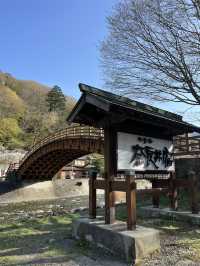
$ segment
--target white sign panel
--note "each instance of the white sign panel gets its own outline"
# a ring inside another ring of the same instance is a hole
[[[172,141],[161,139],[154,138],[143,136],[118,132],[118,170],[131,170],[136,171],[157,170],[161,170],[174,171],[174,163],[172,155],[173,150],[173,146]]]

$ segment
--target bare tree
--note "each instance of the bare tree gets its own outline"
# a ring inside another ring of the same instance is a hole
[[[105,74],[106,85],[110,88],[118,90],[120,94],[142,98],[149,97],[156,100],[165,101],[183,102],[192,105],[200,105],[200,0],[122,0],[115,8],[112,15],[108,19],[109,34],[106,40],[102,42],[101,49],[101,54],[103,70]]]

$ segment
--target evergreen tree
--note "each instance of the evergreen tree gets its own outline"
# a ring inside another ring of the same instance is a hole
[[[49,92],[47,95],[46,101],[48,106],[48,110],[51,112],[54,111],[58,112],[59,111],[64,111],[66,108],[66,102],[65,97],[60,87],[58,86],[54,86]]]

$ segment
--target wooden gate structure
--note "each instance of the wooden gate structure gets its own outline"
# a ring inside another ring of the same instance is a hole
[[[126,192],[127,210],[128,214],[127,225],[128,230],[136,228],[136,194],[152,194],[153,207],[159,207],[159,202],[160,194],[164,193],[169,195],[171,200],[170,207],[175,210],[178,206],[177,197],[177,189],[180,187],[190,187],[192,198],[192,213],[198,213],[199,209],[197,195],[199,193],[197,184],[199,177],[191,173],[189,180],[177,179],[175,171],[164,169],[154,169],[142,171],[127,169],[122,170],[118,168],[119,156],[119,133],[125,133],[124,140],[128,134],[138,136],[138,141],[149,141],[149,146],[154,138],[169,142],[173,140],[176,135],[174,148],[177,156],[200,154],[200,139],[188,136],[188,133],[195,132],[200,132],[199,128],[183,121],[181,116],[144,104],[101,90],[80,83],[80,88],[82,95],[74,108],[68,118],[69,123],[75,122],[85,126],[72,126],[57,132],[41,140],[34,145],[18,165],[12,165],[9,171],[15,171],[20,179],[50,179],[65,165],[75,159],[87,154],[94,153],[99,153],[104,155],[105,165],[104,177],[100,179],[93,173],[89,181],[89,209],[90,217],[96,218],[96,190],[101,189],[105,190],[105,223],[109,224],[115,222],[115,191],[121,191]],[[152,182],[152,189],[146,189],[138,190],[136,187],[136,180],[140,178],[146,179]],[[119,173],[124,176],[122,179],[118,179]],[[133,147],[140,147],[138,144]],[[162,157],[158,158],[162,161]]]
[[[89,211],[91,219],[96,217],[96,189],[105,189],[105,223],[109,224],[115,222],[115,191],[121,191],[126,192],[127,211],[128,215],[127,222],[127,228],[131,230],[136,228],[136,193],[151,193],[153,197],[153,203],[154,207],[159,207],[159,197],[160,193],[170,193],[172,209],[177,209],[177,187],[191,186],[195,191],[197,178],[192,175],[190,181],[181,180],[176,179],[175,171],[171,170],[160,170],[160,169],[140,171],[132,171],[129,169],[123,171],[124,179],[120,180],[116,177],[119,171],[118,167],[119,159],[119,132],[125,133],[124,138],[126,142],[126,134],[137,135],[138,141],[149,141],[149,147],[153,137],[156,143],[157,138],[166,143],[171,142],[175,136],[193,132],[200,132],[199,128],[183,121],[181,116],[123,97],[87,85],[81,84],[79,86],[82,93],[81,97],[72,111],[68,118],[68,122],[74,122],[104,129],[104,157],[105,165],[103,179],[97,179],[95,173],[91,177],[89,183]],[[136,179],[141,177],[152,181],[152,189],[136,190]],[[198,213],[197,200],[194,196],[193,212]],[[150,154],[143,154],[143,148],[137,144],[134,148],[139,147],[141,152],[139,157]],[[152,161],[152,157],[148,158],[148,164]],[[160,153],[159,160],[163,160]],[[158,153],[158,149],[153,151]],[[148,151],[152,151],[151,147]]]

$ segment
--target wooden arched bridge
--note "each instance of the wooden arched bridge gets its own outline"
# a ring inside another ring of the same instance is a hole
[[[76,159],[87,154],[96,153],[103,154],[104,150],[104,134],[103,130],[92,127],[84,126],[85,127],[77,126],[72,126],[56,132],[37,142],[30,150],[19,163],[11,164],[7,172],[7,175],[13,172],[16,174],[19,179],[50,179],[64,166]],[[200,136],[190,137],[186,134],[181,136],[177,136],[174,140],[174,148],[175,156],[193,156],[200,155]]]
[[[73,126],[56,132],[41,140],[37,142],[18,164],[11,165],[8,173],[15,170],[18,178],[23,179],[29,178],[32,179],[51,179],[61,168],[75,159],[88,154],[93,153],[98,153],[103,154],[103,143],[104,137],[103,130],[91,127]]]

